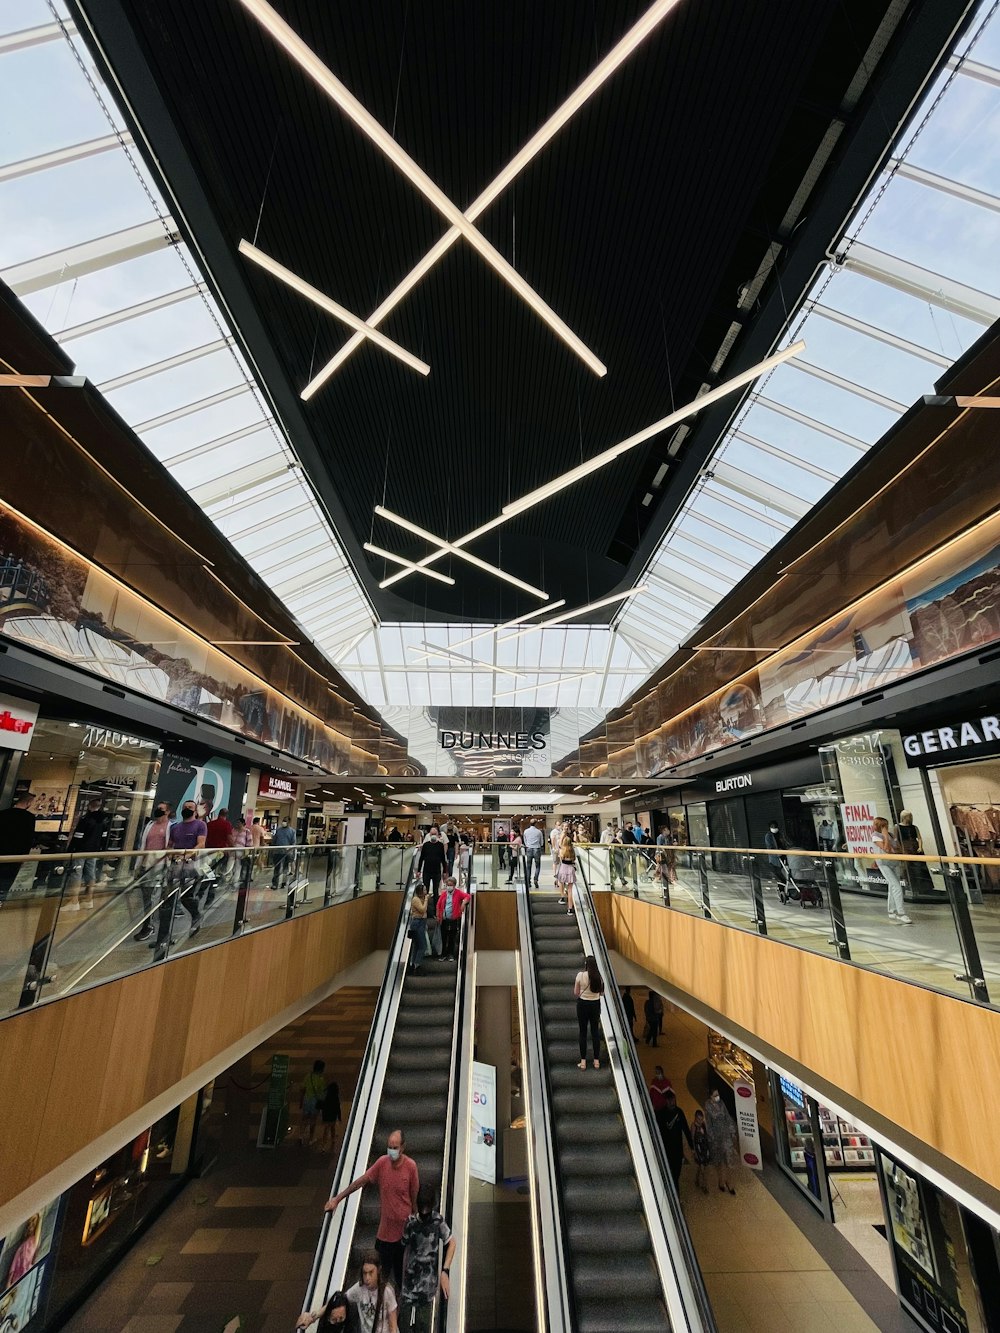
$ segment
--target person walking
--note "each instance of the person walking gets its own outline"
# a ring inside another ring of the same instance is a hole
[[[430,890],[431,911],[436,911],[440,883],[446,871],[447,857],[447,847],[441,838],[438,826],[432,825],[420,849],[416,871]]]
[[[29,792],[23,792],[15,800],[12,806],[0,813],[0,856],[27,856],[35,842],[36,817],[31,810],[34,798]],[[0,867],[0,907],[4,903],[24,862],[1,862]]]
[[[553,880],[558,883],[558,873],[562,843],[568,838],[572,841],[572,833],[568,821],[564,823],[555,823],[548,836],[552,866]]]
[[[767,857],[771,872],[778,885],[779,896],[783,896],[788,876],[788,866],[787,857],[781,854],[787,850],[787,842],[780,830],[778,823],[772,819],[764,840],[765,848],[774,853]]]
[[[395,1129],[388,1136],[386,1153],[378,1158],[368,1170],[325,1204],[324,1212],[333,1212],[347,1196],[367,1185],[376,1185],[380,1202],[380,1216],[376,1239],[376,1248],[385,1271],[391,1275],[397,1290],[402,1288],[403,1251],[402,1236],[406,1222],[415,1210],[419,1185],[419,1174],[415,1163],[405,1152],[405,1137],[401,1129]]]
[[[622,995],[622,1003],[629,1025],[630,1033],[634,1039],[635,1034],[634,1030],[636,1018],[636,1011],[634,998],[631,992],[631,986],[625,986]]]
[[[704,1109],[708,1147],[711,1161],[716,1166],[718,1173],[718,1190],[735,1196],[736,1192],[732,1184],[732,1170],[737,1161],[737,1132],[734,1120],[716,1087],[711,1093]]]
[[[507,861],[507,855],[510,839],[510,834],[506,826],[501,826],[498,830],[495,839],[497,846],[497,851],[498,867],[501,869],[505,868]]]
[[[300,1128],[300,1143],[304,1148],[312,1142],[321,1106],[326,1096],[327,1086],[324,1074],[325,1062],[321,1059],[316,1059],[313,1064],[311,1072],[306,1076],[302,1089],[300,1100],[301,1123]]]
[[[296,835],[287,816],[274,834],[271,846],[276,849],[272,855],[273,871],[271,889],[275,892],[287,882],[288,875],[294,866],[294,854],[290,849],[296,846]]]
[[[447,1301],[450,1297],[450,1268],[456,1249],[456,1238],[441,1214],[436,1210],[434,1196],[429,1187],[423,1185],[418,1192],[416,1211],[407,1221],[403,1231],[404,1269],[401,1297],[401,1328],[419,1333],[430,1333],[434,1300],[439,1291]],[[439,1248],[444,1245],[443,1260],[439,1267]]]
[[[423,975],[421,965],[428,951],[427,928],[427,888],[421,881],[415,885],[411,903],[409,933],[413,943],[413,949],[408,966],[411,971],[418,975]]]
[[[509,884],[513,883],[515,874],[518,869],[523,853],[523,842],[519,830],[512,828],[509,838],[509,872],[507,882]]]
[[[146,827],[141,840],[141,850],[143,854],[137,861],[138,879],[143,905],[143,917],[138,931],[132,938],[137,942],[148,941],[154,933],[152,916],[157,894],[161,895],[168,868],[165,856],[170,830],[170,807],[161,801],[154,809],[153,817]]]
[[[704,1112],[700,1107],[695,1113],[693,1123],[691,1127],[692,1141],[692,1151],[696,1167],[695,1183],[697,1187],[707,1194],[706,1169],[711,1159]]]
[[[671,1088],[664,1093],[664,1103],[658,1122],[665,1149],[668,1164],[675,1187],[679,1191],[681,1171],[685,1159],[684,1152],[684,1139],[693,1152],[694,1144],[685,1112],[677,1103],[676,1096]]]
[[[579,1038],[580,1060],[577,1067],[586,1070],[587,1029],[590,1029],[593,1063],[595,1069],[600,1068],[600,1035],[599,1031],[601,998],[604,992],[604,983],[593,956],[587,956],[584,969],[579,972],[575,978],[574,993],[576,997]]]
[[[574,916],[574,892],[576,881],[576,853],[572,841],[567,837],[563,841],[559,850],[559,862],[556,873],[556,878],[560,893],[559,903],[567,905],[567,915]]]
[[[542,830],[533,820],[526,827],[522,836],[524,851],[525,887],[530,889],[533,873],[533,887],[537,889],[539,885],[542,851],[544,843],[544,834]]]
[[[444,891],[439,895],[436,914],[441,926],[442,944],[442,958],[457,961],[462,914],[466,905],[471,899],[471,895],[458,887],[454,876],[449,876]]]
[[[897,868],[899,864],[879,858],[898,853],[899,845],[889,830],[888,820],[877,816],[872,822],[871,852],[875,857],[875,864],[886,883],[888,888],[888,896],[887,900],[889,921],[895,924],[912,924],[912,918],[906,913],[902,887]]]
[[[233,845],[235,829],[228,816],[228,809],[224,807],[207,823],[206,847],[215,853],[209,860],[210,870],[220,882],[225,878],[227,869],[231,870],[231,866],[227,866],[229,859],[229,850]],[[214,898],[214,887],[210,882],[205,905],[210,905]]]
[[[336,1127],[341,1122],[342,1112],[339,1091],[339,1085],[334,1080],[327,1083],[325,1095],[320,1105],[320,1112],[323,1132],[319,1151],[331,1153],[335,1150],[336,1136]]]
[[[181,820],[171,825],[168,837],[168,851],[180,852],[179,856],[171,857],[168,872],[169,891],[161,898],[154,962],[165,958],[173,920],[177,914],[177,905],[183,905],[191,920],[189,938],[193,938],[201,928],[201,915],[194,892],[199,878],[199,853],[205,846],[207,827],[204,821],[197,817],[197,806],[190,799],[182,805]]]
[[[920,829],[915,825],[912,812],[903,809],[900,813],[895,832],[901,854],[910,855],[923,855],[925,850]],[[925,891],[935,888],[926,862],[921,861],[902,863],[902,875],[914,896],[919,892]]]
[[[619,828],[613,827],[610,842],[610,870],[611,888],[614,889],[616,882],[620,879],[623,888],[627,888],[626,871],[626,854],[624,848],[623,836]]]
[[[654,1047],[658,1046],[658,1038],[662,1030],[663,1017],[664,1011],[662,998],[654,991],[650,991],[644,1005],[645,1031],[645,1038],[646,1044]]]
[[[347,1296],[357,1312],[361,1333],[397,1333],[397,1298],[392,1286],[387,1284],[377,1252],[368,1252],[362,1257],[358,1279],[347,1291]]]
[[[241,890],[249,888],[253,870],[253,857],[252,853],[253,841],[251,828],[247,826],[245,818],[241,815],[237,817],[234,829],[232,845],[234,850],[234,858],[238,880],[238,886]]]
[[[106,849],[110,832],[111,815],[103,807],[103,800],[97,796],[88,800],[86,809],[76,824],[70,839],[70,854],[85,853],[78,872],[82,877],[82,890],[78,895],[77,903],[87,908],[94,908],[93,886],[101,878],[102,864],[97,854]]]

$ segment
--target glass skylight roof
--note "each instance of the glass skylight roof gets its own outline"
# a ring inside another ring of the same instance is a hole
[[[423,640],[444,650],[483,627],[377,624],[371,605],[201,277],[63,8],[43,0],[0,0],[0,274],[96,384],[297,618],[303,629],[375,706],[512,703],[591,709],[595,718],[625,700],[692,632],[710,610],[1000,314],[1000,21],[990,13],[956,51],[847,226],[785,335],[808,343],[802,363],[783,365],[747,396],[642,578],[646,591],[626,602],[613,627],[576,624],[545,629],[514,641],[491,637],[451,650],[475,662],[420,657]]]

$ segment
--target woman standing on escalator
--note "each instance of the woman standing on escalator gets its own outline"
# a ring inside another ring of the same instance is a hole
[[[586,1070],[587,1029],[590,1028],[594,1069],[600,1068],[600,1037],[599,1030],[601,998],[604,992],[604,983],[593,956],[587,956],[584,969],[577,974],[574,987],[577,1005],[580,1057],[578,1068]]]

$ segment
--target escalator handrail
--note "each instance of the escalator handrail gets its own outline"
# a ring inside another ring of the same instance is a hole
[[[557,1174],[553,1126],[554,1122],[541,1023],[535,955],[527,887],[516,885],[519,937],[517,958],[525,1117],[528,1139],[536,1293],[536,1319],[541,1333],[568,1333],[574,1326],[572,1301],[566,1257],[568,1241]]]
[[[470,875],[468,889],[472,899],[465,909],[467,923],[460,936],[456,1005],[450,1085],[452,1091],[446,1124],[445,1151],[442,1175],[441,1213],[449,1223],[457,1242],[451,1270],[451,1294],[447,1307],[447,1333],[461,1333],[465,1325],[466,1258],[468,1253],[469,1179],[469,1157],[471,1138],[472,1071],[475,1029],[476,984],[475,936],[476,884],[472,877],[470,852]],[[431,1328],[437,1328],[437,1306],[435,1302]]]
[[[409,921],[413,882],[412,863],[403,893],[399,914],[359,1075],[358,1083],[329,1197],[333,1197],[367,1169],[381,1100],[386,1068],[410,953]],[[359,1189],[333,1213],[323,1215],[320,1236],[306,1290],[305,1310],[314,1310],[342,1286],[346,1276],[362,1193]]]
[[[684,1329],[699,1333],[715,1333],[717,1325],[681,1206],[671,1177],[662,1138],[657,1125],[618,986],[614,983],[612,964],[584,871],[580,866],[583,883],[575,889],[575,909],[585,954],[592,954],[606,983],[601,1003],[602,1025],[638,1184],[672,1329],[677,1333]]]

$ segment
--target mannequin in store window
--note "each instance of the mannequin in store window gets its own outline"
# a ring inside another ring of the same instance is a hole
[[[899,819],[895,832],[901,854],[910,855],[924,855],[924,847],[920,830],[914,823],[912,812],[905,810],[900,812]],[[920,892],[934,888],[929,869],[925,862],[901,863],[903,875],[912,893]]]

